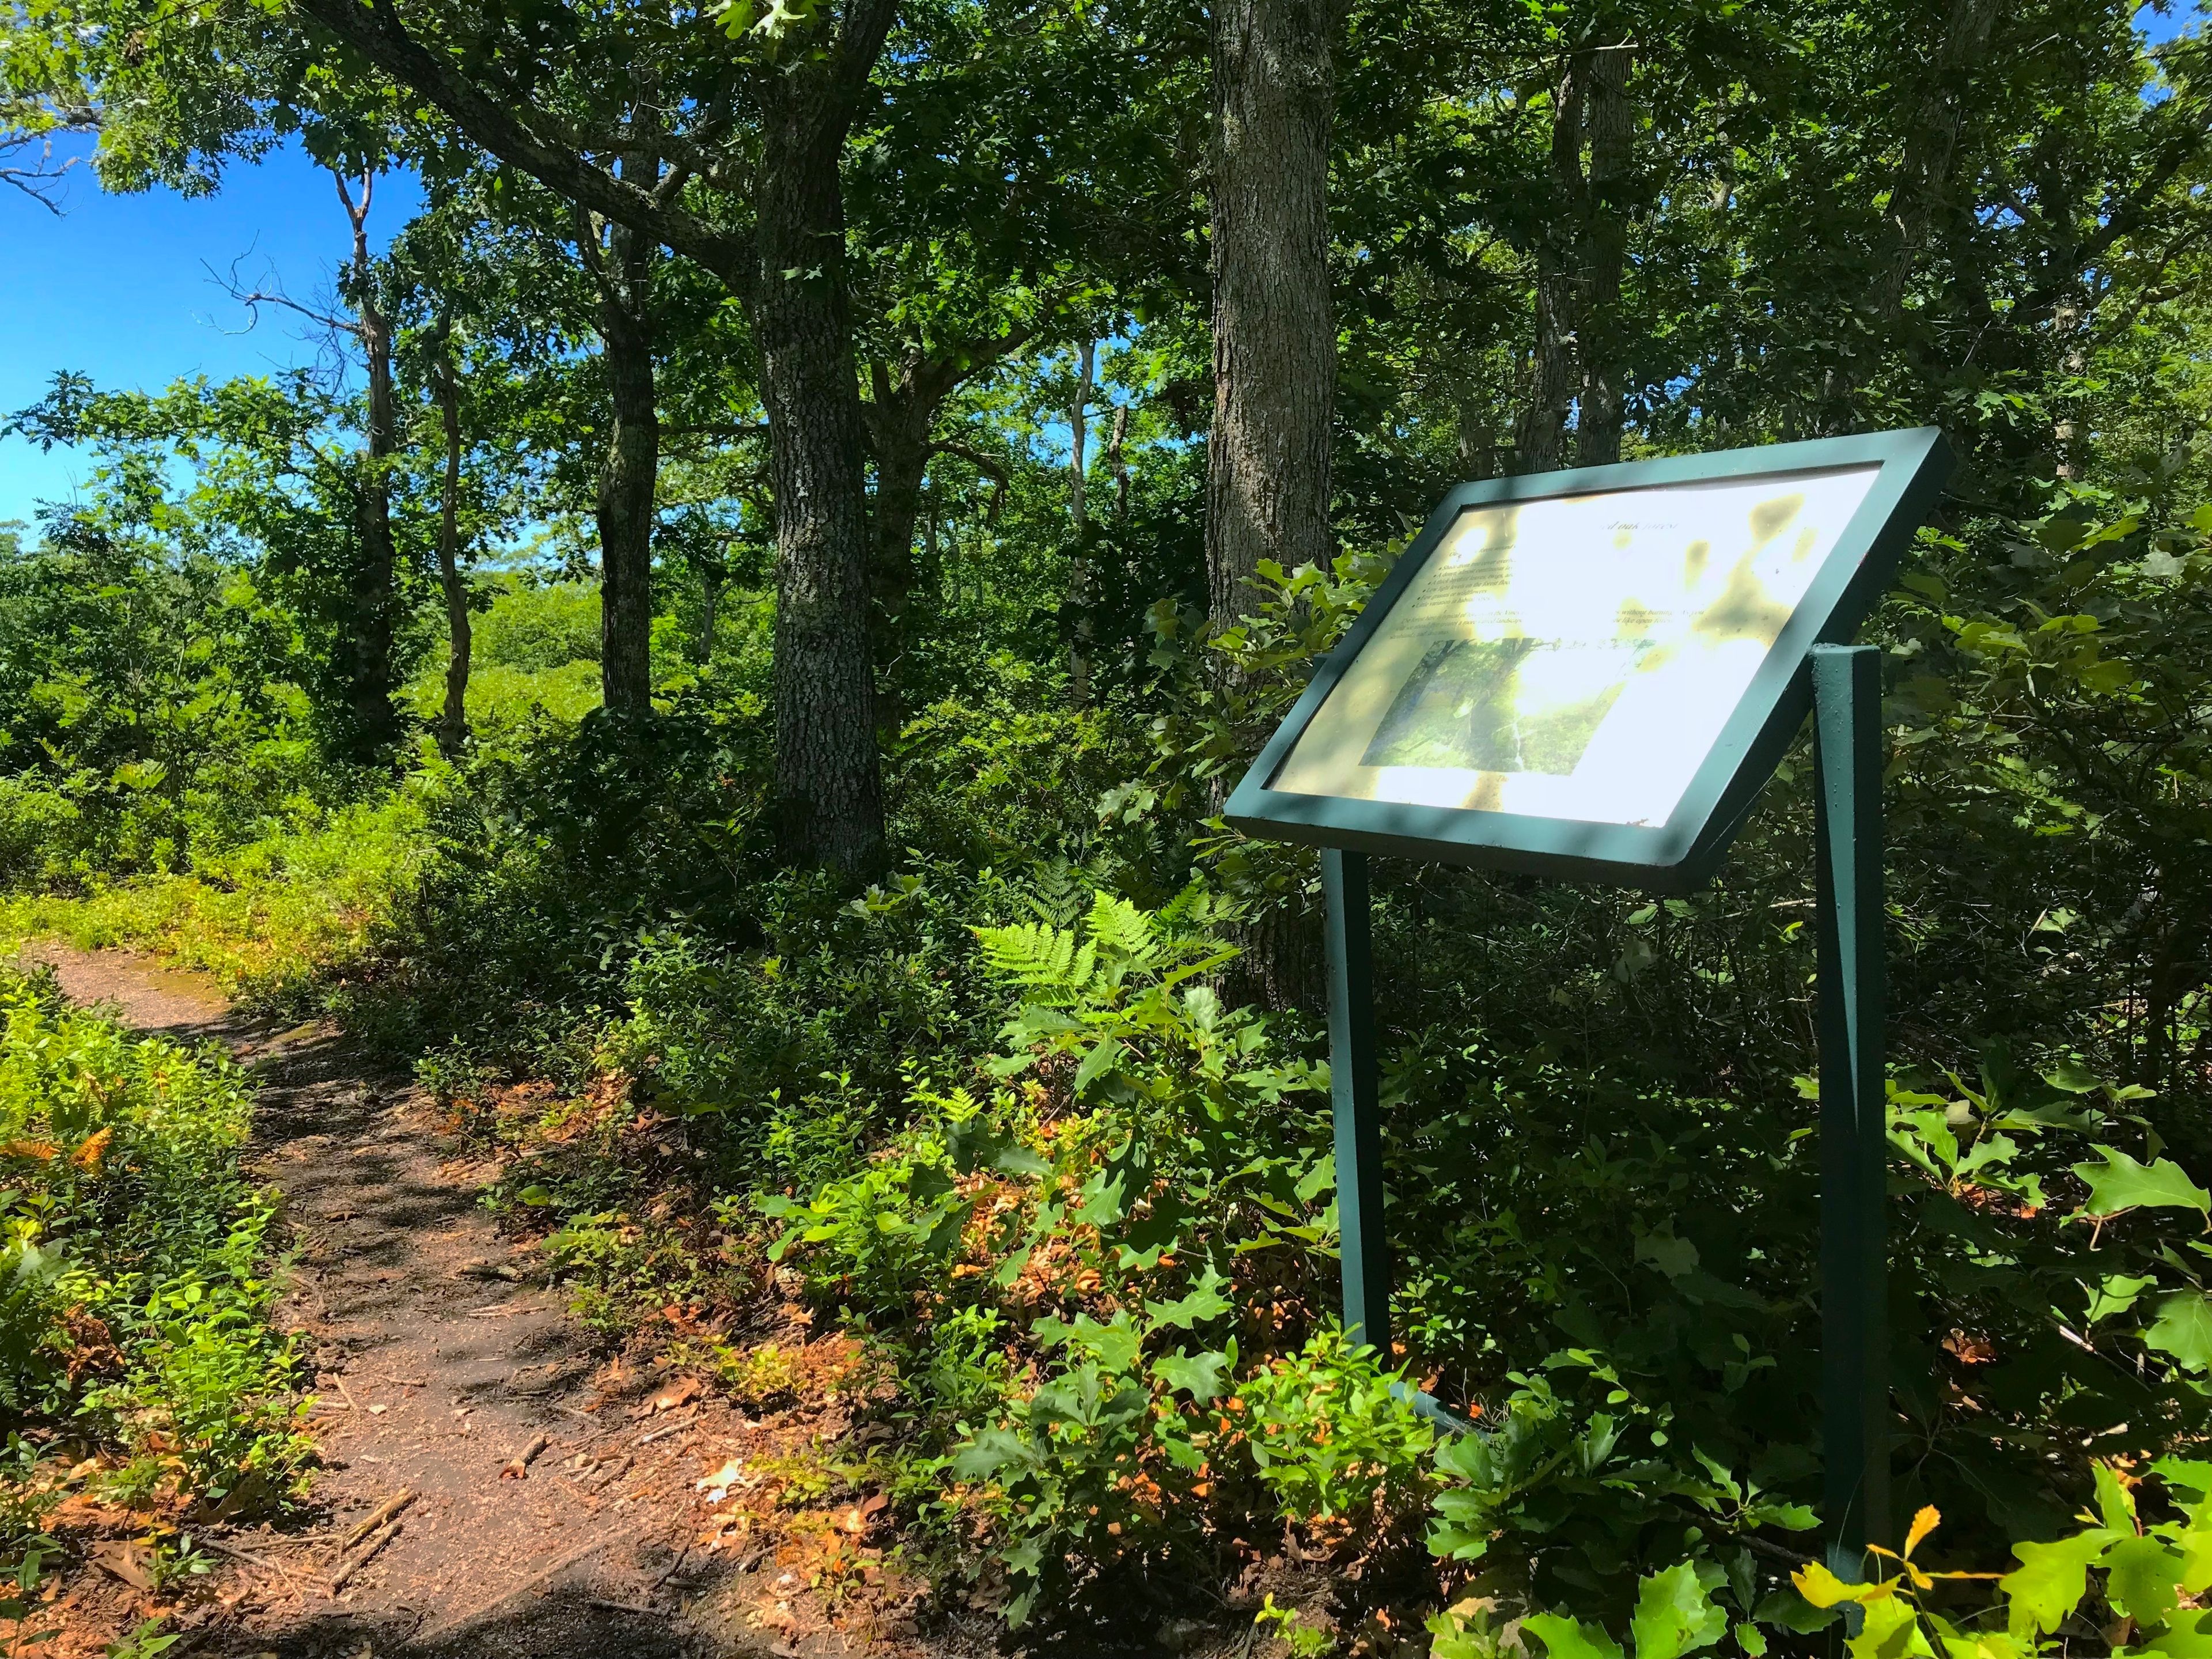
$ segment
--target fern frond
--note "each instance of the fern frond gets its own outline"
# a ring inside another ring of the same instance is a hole
[[[1021,901],[1045,924],[1058,928],[1073,928],[1083,913],[1085,897],[1089,890],[1082,872],[1063,856],[1033,865],[1030,872],[1034,890],[1021,895]]]
[[[1158,955],[1158,943],[1152,917],[1123,897],[1101,890],[1096,896],[1087,922],[1091,939],[1105,955],[1134,968],[1149,967]]]
[[[1021,987],[1029,996],[1048,1006],[1065,1006],[1077,1000],[1091,978],[1096,954],[1088,944],[1079,951],[1075,933],[1036,921],[1000,927],[975,927],[988,966],[995,976]]]

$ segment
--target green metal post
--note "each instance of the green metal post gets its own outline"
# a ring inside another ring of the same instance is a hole
[[[1352,1341],[1370,1343],[1388,1358],[1389,1349],[1389,1261],[1383,1226],[1383,1194],[1377,1100],[1377,1066],[1372,988],[1369,862],[1364,854],[1324,848],[1320,856],[1325,898],[1335,1170],[1341,1243],[1343,1324]]]
[[[1887,1158],[1884,1042],[1885,1002],[1881,789],[1880,655],[1872,646],[1817,646],[1811,653],[1817,762],[1818,978],[1821,1152],[1822,1406],[1829,1565],[1842,1577],[1856,1580],[1868,1542],[1889,1544],[1888,1478],[1890,1417],[1886,1300],[1885,1190]]]

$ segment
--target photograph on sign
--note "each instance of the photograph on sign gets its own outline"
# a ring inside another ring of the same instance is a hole
[[[1472,506],[1457,516],[1299,735],[1267,787],[1283,793],[1482,811],[1636,828],[1665,824],[1881,469],[1864,464]]]

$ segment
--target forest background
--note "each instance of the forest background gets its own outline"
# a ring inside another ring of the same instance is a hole
[[[98,458],[89,488],[0,538],[0,854],[14,929],[152,944],[278,1009],[326,1012],[415,1066],[479,1136],[540,1154],[489,1195],[612,1344],[671,1341],[743,1395],[795,1387],[746,1332],[763,1297],[797,1296],[866,1354],[887,1434],[867,1442],[919,1560],[1012,1622],[1233,1591],[1288,1528],[1316,1570],[1308,1630],[1488,1654],[1517,1626],[1566,1659],[1631,1630],[1639,1656],[1813,1640],[1838,1591],[1804,1576],[1817,1475],[1808,768],[1787,763],[1713,888],[1670,901],[1386,864],[1377,918],[1398,1351],[1349,1351],[1334,1326],[1335,1239],[1312,860],[1225,833],[1221,794],[1437,496],[1460,479],[1910,424],[1942,426],[1962,465],[1869,635],[1884,647],[1893,1001],[1893,1419],[1900,1516],[1934,1505],[1957,1565],[2015,1569],[1973,1642],[2194,1647],[2206,1495],[2212,1075],[2212,611],[2206,296],[2212,82],[2193,28],[2087,0],[1435,3],[813,0],[695,7],[389,0],[11,0],[0,54],[0,182],[46,192],[55,137],[94,136],[102,188],[206,192],[280,143],[328,168],[342,270],[326,294],[233,290],[323,331],[319,368],[145,392],[64,373],[9,430]],[[54,1309],[6,1395],[26,1492],[77,1373]],[[16,1278],[70,1224],[14,1142],[1,1190]],[[1385,1386],[1402,1373],[1485,1430],[1442,1443]],[[378,179],[418,176],[420,212],[372,242]],[[520,1079],[558,1085],[541,1119],[501,1109]]]

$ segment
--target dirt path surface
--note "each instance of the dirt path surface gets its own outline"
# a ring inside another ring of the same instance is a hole
[[[729,1564],[693,1553],[690,1480],[702,1449],[680,1407],[656,1420],[648,1382],[626,1387],[592,1354],[550,1291],[531,1283],[532,1256],[511,1250],[474,1199],[485,1170],[442,1160],[434,1106],[405,1079],[378,1074],[330,1027],[267,1028],[234,1016],[210,981],[120,952],[80,953],[50,946],[30,952],[52,965],[72,1001],[111,1005],[137,1029],[187,1041],[217,1040],[261,1075],[256,1169],[283,1188],[298,1268],[279,1318],[311,1349],[319,1396],[316,1431],[328,1465],[315,1483],[318,1523],[305,1530],[213,1529],[225,1562],[214,1596],[179,1614],[180,1655],[529,1659],[813,1652],[726,1619]]]

